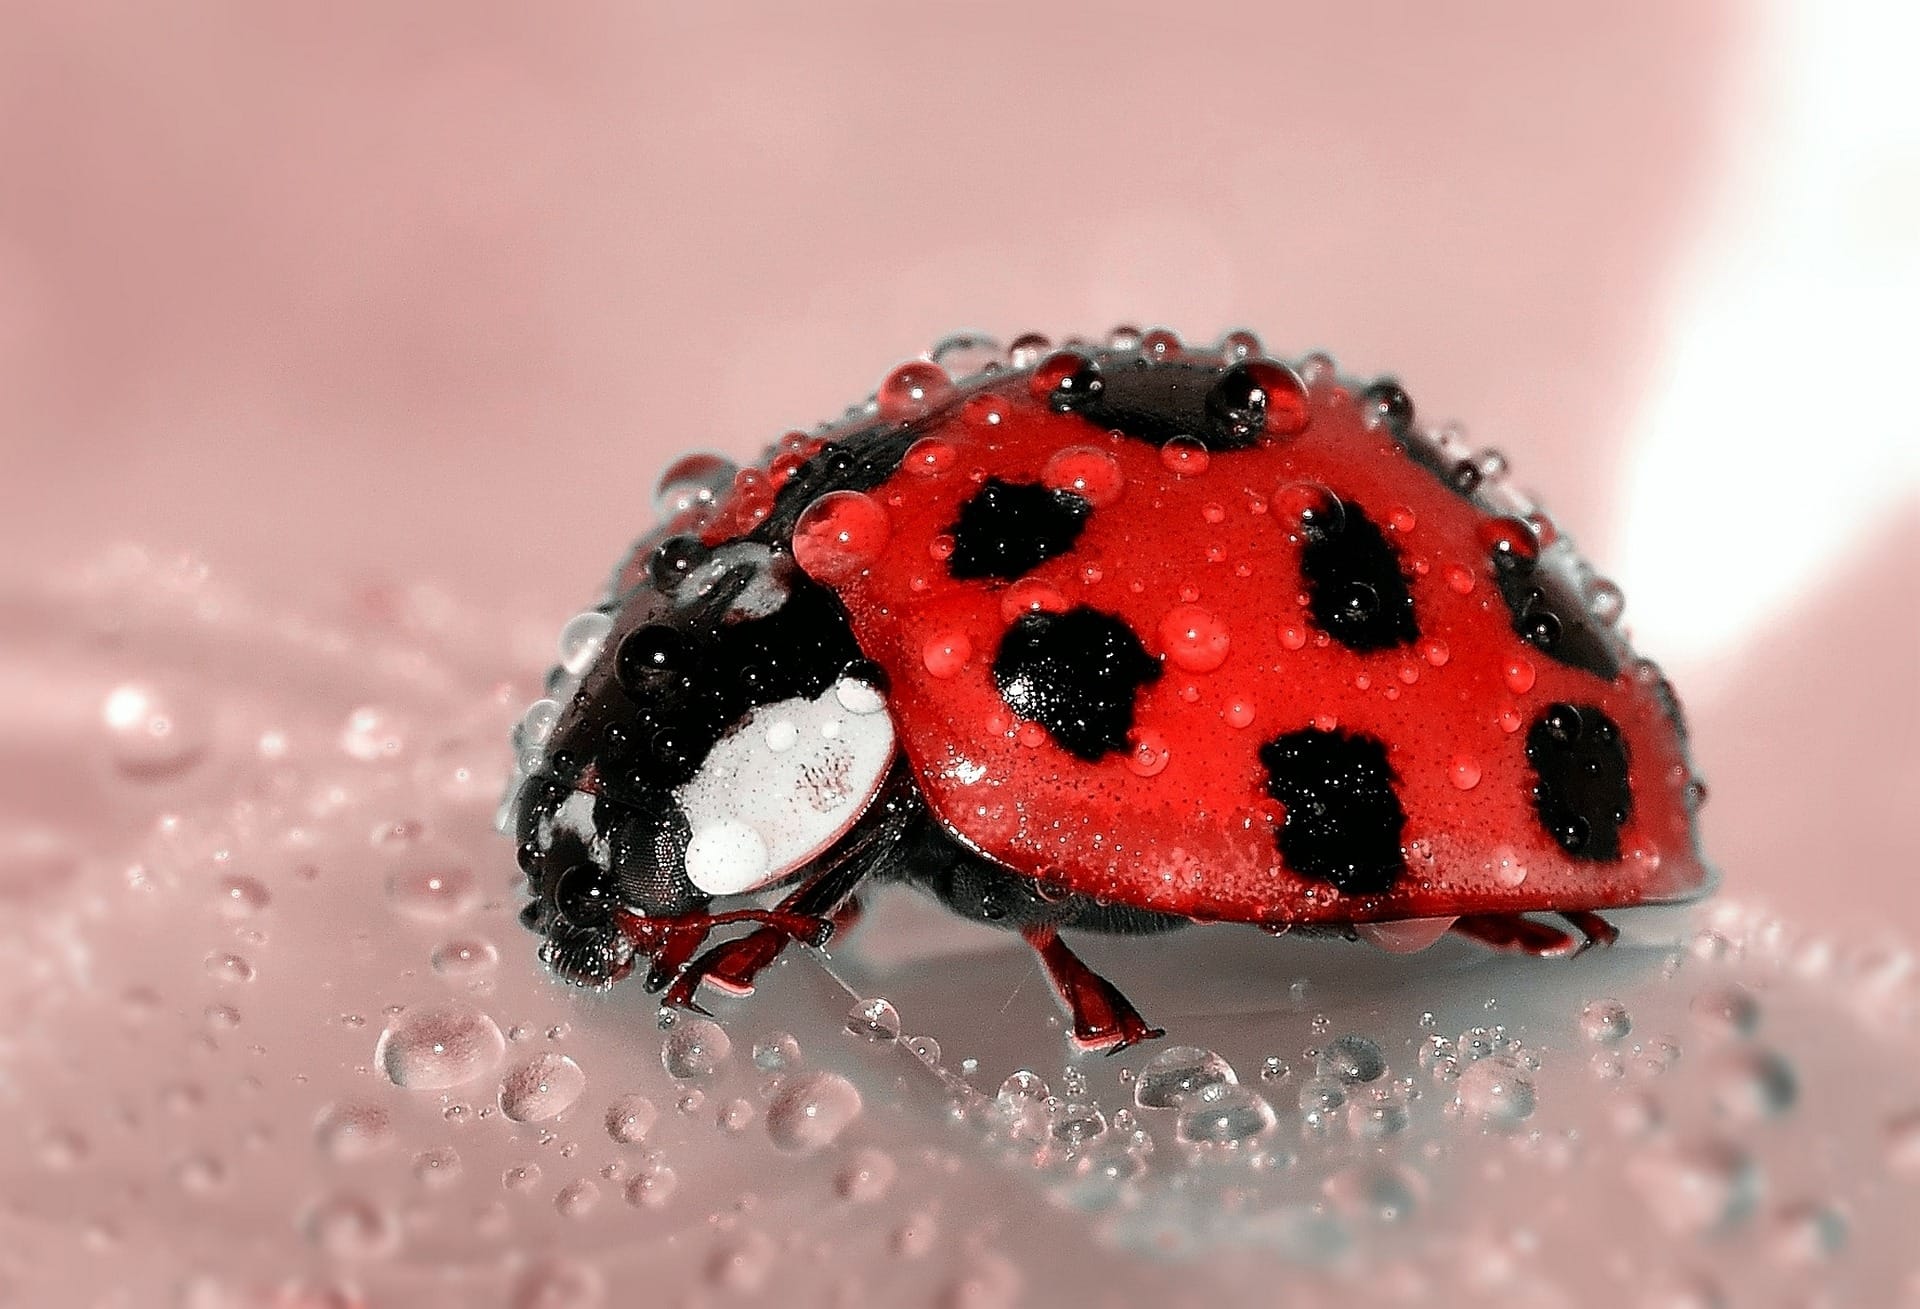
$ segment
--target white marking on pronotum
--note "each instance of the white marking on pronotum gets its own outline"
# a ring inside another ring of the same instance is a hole
[[[864,682],[845,677],[815,699],[797,698],[757,707],[709,752],[697,775],[675,791],[692,833],[685,858],[689,880],[706,895],[742,895],[777,882],[835,844],[854,824],[876,797],[895,756],[895,731],[882,694]]]
[[[595,798],[592,794],[576,791],[569,795],[546,822],[543,843],[550,848],[557,835],[564,833],[577,837],[586,847],[591,858],[602,868],[611,868],[611,845],[598,831],[593,818]]]

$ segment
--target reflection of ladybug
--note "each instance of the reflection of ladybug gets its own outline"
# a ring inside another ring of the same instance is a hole
[[[1158,1033],[1059,940],[1058,928],[1148,933],[1199,920],[1313,928],[1415,949],[1446,931],[1543,955],[1613,938],[1594,910],[1697,896],[1711,880],[1694,841],[1698,797],[1671,689],[1614,627],[1620,598],[1501,477],[1501,461],[1415,428],[1407,395],[1390,382],[1351,390],[1322,356],[1289,368],[1237,333],[1214,350],[1186,350],[1171,334],[1119,331],[1105,345],[1047,353],[1029,337],[1006,356],[965,340],[892,372],[873,401],[817,433],[788,435],[757,469],[697,456],[675,465],[661,487],[666,524],[639,543],[599,608],[570,622],[548,691],[518,728],[519,770],[507,812],[534,898],[522,917],[547,936],[542,955],[563,977],[604,985],[646,960],[648,984],[689,1007],[702,980],[742,993],[789,939],[822,942],[863,879],[904,878],[968,917],[1016,928],[1036,947],[1086,1046],[1115,1048]],[[714,901],[791,884],[778,906],[727,909]],[[758,928],[694,957],[714,928],[738,921]],[[1526,916],[1556,912],[1578,935]]]

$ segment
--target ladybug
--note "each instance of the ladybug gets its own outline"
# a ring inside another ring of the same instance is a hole
[[[667,471],[656,506],[662,521],[618,567],[600,604],[568,623],[546,692],[516,727],[517,767],[502,814],[532,895],[522,914],[552,971],[580,985],[605,986],[637,970],[667,1005],[697,1008],[701,983],[742,994],[789,942],[819,945],[854,918],[862,883],[909,882],[965,917],[1018,931],[1038,953],[1083,1047],[1113,1050],[1162,1034],[1061,940],[1062,928],[1146,934],[1204,921],[1333,934],[1406,951],[1450,931],[1490,946],[1554,956],[1615,939],[1600,910],[1699,897],[1715,880],[1696,839],[1700,797],[1674,692],[1617,628],[1621,596],[1505,477],[1502,459],[1421,427],[1397,383],[1347,381],[1324,355],[1284,363],[1243,332],[1205,349],[1121,328],[1100,345],[1021,339],[1007,352],[964,337],[893,370],[870,401],[817,430],[787,434],[755,468],[693,455]]]

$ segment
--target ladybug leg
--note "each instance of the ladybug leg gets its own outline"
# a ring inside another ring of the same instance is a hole
[[[820,944],[832,933],[833,925],[828,919],[778,908],[770,910],[735,910],[717,914],[695,913],[664,917],[643,917],[625,910],[617,911],[614,924],[638,954],[647,956],[650,962],[645,989],[657,993],[682,971],[716,928],[742,922],[760,922],[783,937]],[[619,975],[623,977],[633,970],[630,963]]]
[[[1563,929],[1516,914],[1484,914],[1463,916],[1455,921],[1451,931],[1492,949],[1517,951],[1536,957],[1557,957],[1574,955],[1585,948]]]
[[[1164,1036],[1164,1030],[1149,1026],[1127,998],[1113,985],[1090,968],[1069,949],[1051,926],[1034,926],[1024,929],[1022,935],[1036,950],[1054,988],[1072,1015],[1074,1041],[1084,1050],[1100,1050],[1110,1055],[1139,1042]]]
[[[1620,930],[1598,914],[1588,911],[1559,912],[1559,916],[1583,937],[1575,953],[1581,953],[1593,947],[1609,947],[1617,942]]]
[[[721,943],[680,968],[662,999],[662,1005],[704,1012],[695,999],[701,982],[709,982],[732,995],[752,994],[758,974],[773,963],[791,940],[817,947],[857,920],[860,911],[851,890],[868,869],[857,862],[822,871],[802,884],[764,917],[768,923],[746,936]],[[806,930],[791,930],[796,925],[804,925]]]

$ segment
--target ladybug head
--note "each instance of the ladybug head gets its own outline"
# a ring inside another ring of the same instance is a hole
[[[736,541],[711,550],[690,538],[672,538],[654,548],[649,576],[616,601],[605,647],[583,675],[517,808],[522,857],[534,898],[522,920],[547,936],[542,956],[563,978],[601,985],[631,970],[633,947],[617,925],[621,918],[661,919],[703,910],[713,898],[755,893],[791,878],[841,840],[869,808],[896,758],[894,732],[879,671],[861,658],[838,600],[796,570],[789,555],[757,543]]]

